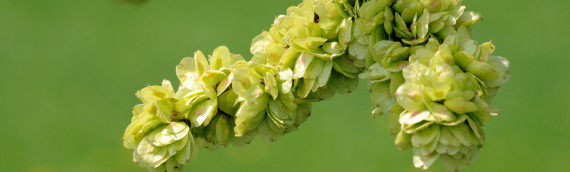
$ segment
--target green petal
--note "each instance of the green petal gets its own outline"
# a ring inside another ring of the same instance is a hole
[[[225,46],[220,46],[215,49],[214,50],[212,56],[210,56],[210,61],[209,59],[210,65],[209,69],[212,70],[219,70],[224,65],[223,63],[224,61],[228,61],[230,58],[230,54],[229,49]]]
[[[313,59],[304,73],[304,74],[302,77],[306,79],[315,79],[320,75],[325,63],[325,61],[317,59]]]
[[[400,123],[404,125],[413,125],[422,121],[430,115],[430,112],[428,111],[422,111],[410,112],[404,111],[401,117],[400,118]]]
[[[330,77],[332,71],[333,65],[334,62],[330,61],[326,61],[324,65],[322,70],[319,75],[317,79],[315,87],[319,88],[324,87],[327,83]]]
[[[457,159],[449,155],[442,155],[441,158],[441,160],[444,166],[447,170],[454,171],[458,171],[464,167],[467,163],[468,159],[465,158]]]
[[[217,96],[219,96],[226,91],[231,84],[233,80],[233,73],[230,73],[227,77],[219,82],[217,88],[216,87]]]
[[[333,54],[340,54],[344,53],[344,48],[339,44],[341,43],[335,42],[328,42],[324,44],[323,44],[322,48],[326,53]]]
[[[314,85],[316,81],[315,79],[299,79],[300,82],[299,83],[297,90],[297,96],[300,98],[306,98],[311,91],[314,86]]]
[[[172,122],[165,128],[161,131],[157,133],[154,137],[152,144],[156,146],[163,146],[171,144],[179,140],[183,139],[187,135],[189,131],[189,127],[184,124],[185,123],[177,122]]]
[[[365,59],[365,58],[367,54],[367,47],[369,46],[364,46],[363,44],[359,44],[358,41],[352,41],[349,45],[348,52],[350,55],[356,57],[356,59]]]
[[[204,73],[200,78],[200,84],[204,89],[205,93],[210,99],[214,99],[216,98],[218,94],[216,91],[216,86],[218,86],[220,82],[227,78],[227,74],[221,71],[215,70],[209,70]],[[227,87],[228,82],[225,86]]]
[[[303,77],[309,66],[314,58],[313,56],[307,53],[302,53],[297,60],[293,73],[294,78],[299,78]]]
[[[278,79],[281,83],[279,88],[281,93],[284,94],[286,94],[290,92],[292,87],[292,83],[293,73],[291,69],[287,68],[287,69],[280,71],[277,76],[278,76]]]
[[[149,86],[147,87],[142,89],[135,94],[143,103],[152,103],[155,101],[165,97],[172,96],[172,95],[169,89],[161,86]]]
[[[297,110],[297,117],[295,117],[295,124],[298,125],[302,124],[311,114],[312,105],[309,103],[304,103],[302,104],[298,104],[297,107],[296,112]]]
[[[234,130],[237,137],[244,135],[247,132],[254,129],[261,123],[264,118],[265,114],[265,109],[269,100],[269,95],[264,95],[254,101],[244,101],[236,113],[235,125]]]
[[[194,56],[195,62],[196,67],[195,67],[197,75],[201,75],[205,72],[209,70],[209,67],[208,62],[206,58],[202,52],[201,51],[197,51]]]
[[[265,92],[269,93],[273,98],[273,99],[277,99],[278,93],[279,95],[279,90],[277,86],[277,82],[274,75],[268,72],[269,73],[266,73],[264,82],[265,84]]]
[[[438,139],[435,137],[439,135],[439,126],[437,125],[431,125],[431,126],[423,130],[421,130],[416,133],[412,135],[411,142],[414,147],[419,147],[424,146],[431,142]]]
[[[358,83],[359,80],[355,78],[351,78],[339,73],[335,71],[333,71],[330,78],[329,83],[326,85],[330,85],[333,90],[337,93],[340,94],[345,94],[350,93],[357,88],[359,81]]]
[[[509,65],[510,67],[509,61],[505,58],[497,56],[491,56],[488,62],[493,68],[494,70],[498,72],[498,76],[497,79],[493,80],[486,80],[484,81],[486,86],[491,87],[498,87],[502,86],[506,84],[510,78],[510,74]]]
[[[465,27],[469,27],[473,25],[477,22],[482,19],[481,15],[477,13],[473,12],[465,12],[467,13],[462,13],[464,14],[460,16],[462,17],[459,17],[455,26],[457,28],[465,26]]]
[[[165,162],[166,170],[166,171],[171,172],[182,172],[183,170],[183,168],[184,164],[180,164],[174,159],[171,158]]]
[[[197,76],[195,61],[196,60],[192,57],[186,57],[185,59],[184,57],[180,63],[180,65],[176,66],[176,72],[178,77],[182,84],[183,83],[184,83],[188,77]]]
[[[416,168],[420,168],[424,170],[428,169],[439,156],[440,155],[436,153],[428,155],[422,155],[416,154],[414,151],[413,161],[414,165]]]
[[[202,102],[197,105],[193,106],[189,113],[190,122],[191,122],[193,127],[203,126],[207,126],[212,118],[216,115],[217,111],[217,101],[215,100],[207,100]]]
[[[455,115],[450,111],[449,111],[447,107],[438,103],[432,102],[430,104],[429,102],[428,108],[429,108],[431,113],[437,120],[437,122],[445,121],[452,122],[450,121],[455,121],[456,119]]]
[[[489,64],[477,61],[474,61],[468,65],[466,69],[466,71],[467,71],[473,74],[479,78],[483,80],[494,80],[498,78],[499,78],[499,73],[490,65]]]
[[[458,97],[450,100],[446,100],[444,103],[448,108],[454,112],[461,114],[472,112],[475,112],[477,109],[476,105],[472,102],[465,100],[461,97]]]
[[[400,131],[396,137],[395,141],[395,145],[401,150],[407,150],[411,148],[412,146],[411,141],[412,135],[410,134],[408,134],[402,131]]]
[[[346,49],[351,41],[353,36],[352,33],[353,23],[351,19],[352,18],[344,18],[340,26],[340,29],[338,39],[341,47],[343,47],[343,49]]]
[[[173,101],[169,99],[163,99],[155,101],[155,105],[157,110],[157,117],[164,123],[170,123],[172,118],[173,118],[174,106],[175,106]]]
[[[352,78],[356,77],[358,73],[362,70],[355,66],[354,65],[348,56],[344,55],[337,58],[334,61],[333,67],[337,72],[341,73],[346,76]]]
[[[408,110],[413,111],[419,111],[425,108],[422,98],[422,96],[420,90],[420,86],[412,83],[407,82],[403,84],[397,89],[397,90],[395,94],[397,102],[403,107]],[[404,76],[406,76],[405,73]]]
[[[473,145],[474,144],[478,144],[478,141],[472,139],[472,133],[469,128],[465,123],[462,123],[456,126],[450,127],[449,128],[449,129],[454,136],[461,142],[461,144],[469,147]]]
[[[281,136],[283,135],[283,132],[278,132],[274,130],[269,127],[270,119],[266,119],[260,124],[258,128],[258,132],[261,138],[264,142],[268,143],[272,142],[276,140]]]

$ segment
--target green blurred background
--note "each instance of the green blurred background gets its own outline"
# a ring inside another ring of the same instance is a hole
[[[228,0],[206,1],[178,0],[153,0],[138,6],[117,3],[111,0],[0,0],[0,72],[1,76],[0,171],[50,172],[55,171],[145,171],[131,161],[131,151],[122,147],[121,136],[131,117],[131,107],[139,102],[133,93],[147,85],[160,84],[162,79],[171,79],[176,85],[175,67],[183,57],[191,56],[196,49],[209,53],[218,45],[228,45],[231,51],[250,58],[249,47],[252,38],[269,27],[276,15],[284,13],[288,6],[298,4],[302,0]],[[501,110],[502,115],[487,123],[485,127],[487,142],[475,165],[467,167],[464,171],[565,171],[570,152],[570,58],[570,1],[553,0],[531,1],[466,0],[467,9],[482,13],[485,19],[474,27],[475,38],[481,42],[492,40],[497,47],[495,54],[507,57],[511,62],[511,80],[499,93],[494,102]],[[187,171],[421,171],[413,168],[410,151],[404,152],[397,150],[387,129],[387,116],[382,116],[372,119],[370,113],[372,106],[363,81],[353,94],[335,97],[332,101],[315,104],[312,117],[295,132],[287,135],[274,143],[266,144],[257,138],[252,145],[241,148],[230,147],[216,151],[201,150],[199,157],[186,167]],[[437,161],[429,171],[444,171],[443,166]]]

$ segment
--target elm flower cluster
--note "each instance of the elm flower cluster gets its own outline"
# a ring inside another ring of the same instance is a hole
[[[251,142],[257,135],[266,142],[272,142],[295,130],[311,116],[312,103],[330,99],[336,94],[348,94],[356,88],[360,79],[367,79],[372,102],[377,107],[371,112],[373,116],[388,114],[390,122],[388,126],[391,133],[396,136],[395,143],[398,148],[413,151],[413,163],[416,168],[427,169],[439,158],[450,171],[456,171],[474,163],[477,159],[479,150],[485,142],[483,123],[498,115],[498,109],[490,105],[499,88],[509,80],[509,63],[507,59],[492,55],[496,47],[490,42],[480,44],[471,39],[471,26],[481,20],[481,16],[474,12],[466,12],[461,0],[304,0],[300,5],[289,7],[284,15],[278,15],[269,29],[254,38],[250,50],[253,56],[249,62],[240,55],[232,54],[226,46],[217,47],[208,57],[198,50],[193,57],[184,57],[175,70],[181,86],[175,91],[169,80],[164,80],[161,86],[149,86],[135,93],[142,103],[133,107],[133,116],[123,136],[123,143],[126,148],[133,150],[133,161],[151,171],[181,171],[186,164],[197,157],[199,147],[215,150],[230,145],[240,147]]]

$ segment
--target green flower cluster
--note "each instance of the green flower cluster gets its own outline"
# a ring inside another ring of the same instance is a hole
[[[164,80],[162,86],[149,86],[137,92],[136,95],[142,102],[133,108],[133,116],[130,124],[125,131],[123,139],[124,146],[129,149],[134,149],[133,154],[133,161],[150,170],[170,169],[167,171],[181,171],[184,164],[196,157],[198,152],[194,139],[189,126],[185,124],[188,114],[186,111],[189,100],[175,95],[172,85],[169,81]]]
[[[281,70],[289,69],[293,70],[294,89],[299,99],[314,99],[323,100],[331,98],[335,93],[345,94],[355,89],[358,83],[357,76],[363,69],[364,63],[359,64],[354,58],[346,53],[349,43],[352,39],[353,18],[352,7],[346,0],[305,0],[300,5],[287,8],[287,14],[278,16],[270,29],[253,39],[251,50],[253,56],[252,61],[274,66]]]
[[[482,124],[498,114],[498,109],[489,105],[499,88],[509,80],[509,62],[504,58],[492,55],[495,49],[491,42],[480,44],[471,39],[470,27],[482,18],[477,13],[464,11],[461,0],[305,0],[297,6],[288,7],[286,14],[278,16],[271,27],[253,39],[250,51],[253,55],[251,61],[245,61],[240,55],[232,54],[226,46],[217,47],[208,58],[198,50],[193,57],[184,58],[176,68],[176,73],[180,81],[180,86],[176,92],[166,79],[161,86],[150,86],[135,93],[143,103],[135,106],[131,123],[127,128],[123,138],[125,147],[133,150],[133,160],[150,171],[181,171],[183,166],[198,155],[198,147],[214,150],[230,144],[239,147],[251,142],[258,135],[266,142],[273,142],[285,134],[295,130],[311,115],[311,103],[329,99],[335,95],[349,93],[357,87],[359,79],[369,79],[368,87],[372,94],[372,101],[376,107],[372,112],[373,116],[389,113],[390,122],[389,129],[396,137],[396,145],[403,150],[411,149],[414,153],[413,162],[415,167],[427,169],[439,156],[447,169],[456,171],[476,161],[479,149],[485,142]]]
[[[403,69],[404,83],[398,87],[395,95],[398,107],[392,108],[392,112],[400,126],[392,130],[399,130],[395,144],[403,150],[414,149],[414,165],[419,168],[426,169],[440,156],[446,169],[456,171],[476,161],[479,148],[484,144],[484,134],[482,128],[483,122],[488,121],[493,116],[498,115],[497,110],[489,105],[491,99],[494,95],[489,93],[489,87],[497,88],[506,83],[509,78],[508,61],[501,57],[491,55],[494,49],[493,45],[489,42],[478,45],[475,41],[469,40],[469,32],[463,26],[457,32],[447,37],[441,44],[435,39],[430,40],[425,46],[418,47],[412,54],[409,60],[410,64]]]
[[[228,48],[223,46],[215,49],[212,55],[208,59],[199,51],[192,57],[184,58],[176,68],[176,72],[181,84],[176,93],[169,81],[165,80],[162,86],[150,86],[141,90],[136,94],[143,103],[135,106],[131,123],[127,128],[123,138],[125,148],[134,149],[134,162],[155,171],[180,171],[183,165],[197,156],[197,148],[202,147],[214,150],[222,146],[226,146],[230,143],[238,147],[250,142],[258,133],[265,142],[274,141],[282,135],[295,129],[306,120],[310,114],[311,106],[310,101],[300,100],[294,96],[293,71],[289,69],[279,70],[275,66],[244,61],[240,55],[231,54]]]
[[[349,54],[366,61],[367,70],[360,74],[360,78],[370,79],[369,88],[373,95],[372,101],[377,107],[373,112],[373,116],[388,113],[389,109],[395,102],[392,97],[399,85],[403,82],[402,69],[409,64],[408,58],[413,50],[422,45],[426,44],[428,39],[435,39],[442,42],[446,37],[454,32],[457,28],[464,27],[468,28],[482,18],[477,13],[471,12],[464,12],[465,6],[461,6],[461,0],[372,0],[368,1],[364,1],[362,5],[356,5],[356,12],[359,17],[355,20],[356,26],[353,33],[355,38],[349,45]],[[379,83],[387,80],[392,80],[389,86],[391,90],[383,89],[388,85]]]
[[[472,12],[464,12],[465,7],[461,5],[461,0],[371,0],[355,6],[358,17],[355,21],[356,26],[353,33],[355,38],[349,45],[349,54],[366,61],[366,70],[358,76],[369,80],[368,86],[372,94],[372,101],[377,107],[372,111],[373,116],[389,113],[390,121],[389,127],[392,134],[397,134],[396,145],[403,150],[414,148],[414,165],[419,168],[426,169],[440,156],[445,166],[451,170],[457,170],[476,160],[478,150],[484,142],[482,123],[490,119],[492,115],[497,115],[497,110],[489,105],[498,88],[509,80],[508,61],[501,57],[491,55],[496,47],[489,42],[479,45],[471,38],[470,27],[482,18],[479,14]]]

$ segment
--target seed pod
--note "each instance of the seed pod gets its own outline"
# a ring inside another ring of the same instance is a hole
[[[138,145],[133,154],[134,156],[134,162],[137,163],[143,167],[147,167],[151,170],[169,169],[173,170],[179,168],[195,157],[198,150],[192,147],[195,147],[193,137],[186,124],[179,122],[172,122],[172,123],[164,125],[154,130],[145,137]]]
[[[345,54],[351,40],[353,40],[353,12],[352,5],[344,1],[340,0],[328,1],[330,0],[304,0],[302,4],[289,8],[286,15],[281,15],[276,18],[273,25],[268,32],[264,32],[253,40],[252,46],[250,50],[254,54],[253,61],[264,63],[284,69],[289,68],[293,70],[294,78],[299,81],[293,86],[299,92],[295,94],[301,98],[307,98],[308,95],[321,89],[329,82],[330,75],[333,68],[348,77],[355,78],[362,69],[364,62],[362,57],[361,60],[354,60],[350,57],[341,55]],[[341,57],[341,60],[334,60]],[[333,59],[335,63],[330,63]]]
[[[411,147],[414,152],[413,165],[418,168],[427,169],[439,156],[447,169],[456,171],[476,161],[478,150],[484,142],[484,134],[481,128],[482,122],[490,120],[492,109],[485,100],[494,90],[485,85],[489,83],[493,86],[503,85],[508,79],[508,63],[505,59],[494,56],[489,56],[488,60],[478,60],[474,57],[481,57],[481,51],[469,51],[475,54],[466,51],[465,44],[475,44],[474,49],[487,49],[483,52],[490,54],[495,48],[489,43],[478,45],[473,41],[467,40],[468,36],[464,28],[447,37],[440,46],[438,42],[428,44],[422,47],[415,48],[410,58],[410,64],[403,69],[404,82],[395,93],[397,105],[404,108],[399,117],[400,131],[396,139],[396,145],[402,149],[407,149]]]

